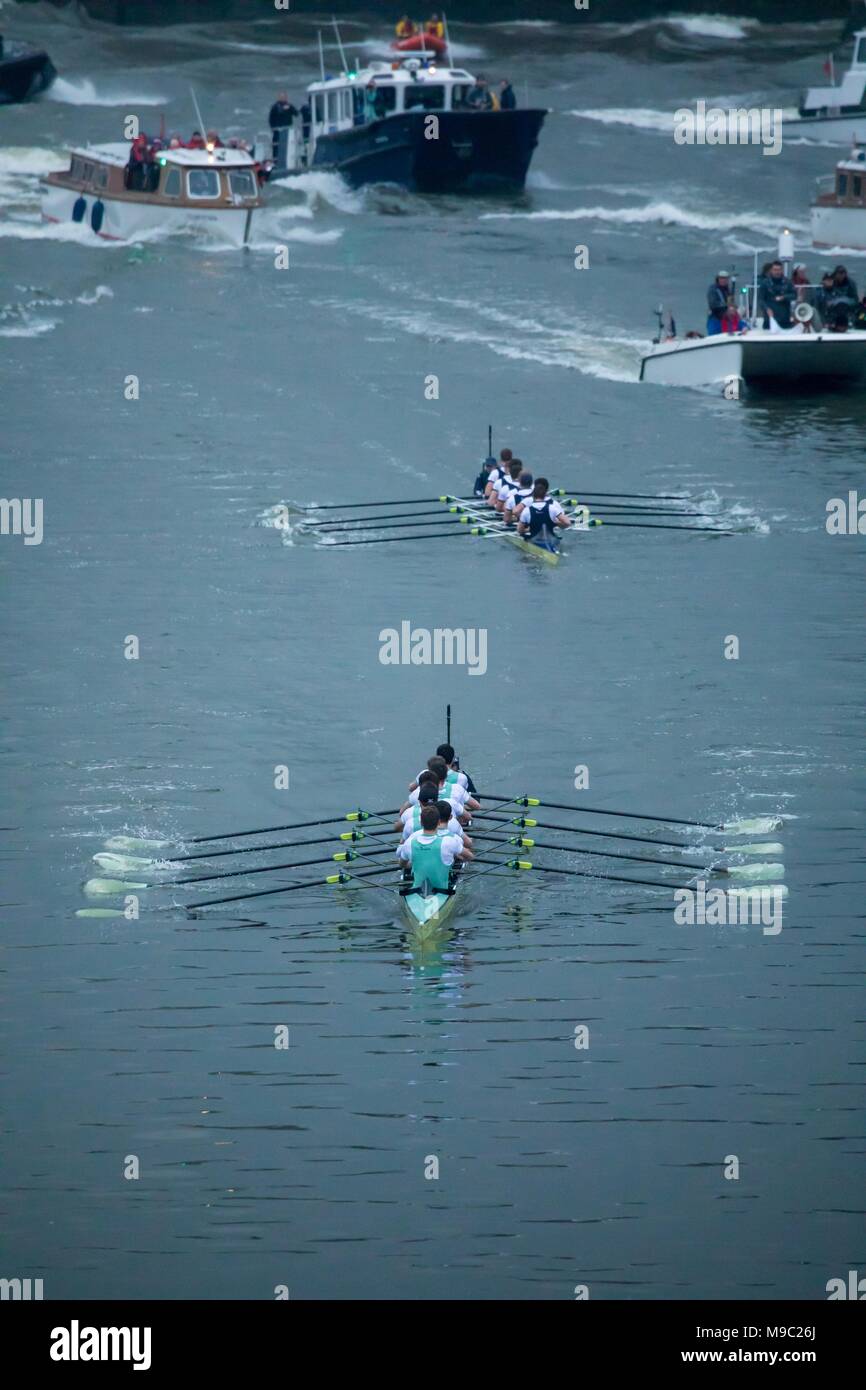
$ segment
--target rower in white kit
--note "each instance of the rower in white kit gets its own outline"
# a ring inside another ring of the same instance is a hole
[[[440,809],[440,822],[442,819],[442,808],[446,808],[448,813],[439,827],[440,832],[445,831],[463,839],[463,843],[471,847],[471,841],[456,817],[451,802],[438,799],[438,789],[432,781],[425,781],[419,790],[418,800],[414,805],[410,805],[401,815],[395,827],[401,834],[401,841],[404,841],[421,829],[421,813],[425,806],[433,805]]]
[[[401,843],[397,850],[397,858],[411,870],[413,888],[419,891],[447,892],[451,884],[451,871],[456,862],[465,862],[473,858],[472,851],[465,846],[461,837],[447,833],[439,835],[440,813],[437,805],[432,804],[423,806],[420,814],[421,828]]]
[[[530,497],[526,498],[519,509],[515,508],[518,534],[534,545],[551,550],[557,549],[557,528],[564,529],[571,527],[573,523],[560,504],[549,496],[549,481],[541,476],[534,484]],[[506,519],[511,520],[510,514]]]

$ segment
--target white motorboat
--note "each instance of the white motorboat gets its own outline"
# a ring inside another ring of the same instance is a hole
[[[851,64],[840,83],[807,89],[800,101],[797,115],[783,120],[782,140],[805,139],[850,145],[852,141],[866,141],[866,28],[854,33],[854,50]]]
[[[248,150],[220,146],[161,148],[146,167],[146,177],[134,182],[130,177],[130,144],[122,142],[70,150],[70,169],[49,174],[42,179],[42,219],[56,223],[76,223],[89,228],[97,236],[111,240],[129,240],[153,230],[204,230],[240,247],[248,243],[254,211],[262,205],[255,160]]]
[[[787,231],[780,235],[778,248],[764,248],[755,252],[753,284],[741,287],[739,311],[745,326],[737,332],[677,337],[674,330],[664,337],[659,309],[659,333],[649,353],[642,358],[639,380],[653,384],[693,387],[719,386],[736,399],[743,384],[764,389],[797,390],[805,385],[820,390],[860,381],[866,374],[866,331],[822,326],[808,298],[816,286],[801,286],[806,295],[794,308],[795,323],[791,328],[765,327],[758,305],[758,260],[772,250],[782,262],[787,275],[794,252],[793,236]]]
[[[818,192],[811,208],[812,245],[817,248],[847,248],[866,252],[866,150],[854,148],[848,158],[837,163],[833,174],[818,180]]]

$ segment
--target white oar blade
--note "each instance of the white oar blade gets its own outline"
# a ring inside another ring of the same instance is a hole
[[[81,918],[103,918],[116,919],[125,917],[125,913],[122,909],[94,908],[76,909],[75,916]]]
[[[122,835],[109,837],[105,842],[106,849],[123,853],[135,853],[149,851],[171,850],[176,845],[175,841],[131,837]]]
[[[723,853],[755,856],[768,854],[781,855],[784,851],[783,843],[761,842],[751,844],[733,845],[724,847]]]
[[[730,867],[725,871],[727,876],[733,877],[746,878],[759,881],[774,878],[784,874],[784,865],[780,863],[769,862],[765,863],[757,863]]]
[[[780,817],[759,817],[750,819],[740,819],[726,823],[721,827],[726,833],[735,834],[762,834],[771,833],[782,828],[784,823]]]
[[[134,856],[100,852],[93,856],[94,862],[101,868],[113,873],[138,872],[145,870],[172,869],[171,864],[164,859],[160,860]]]
[[[147,888],[148,884],[141,882],[131,882],[117,879],[99,878],[90,878],[84,885],[84,892],[89,895],[99,895],[118,894]]]

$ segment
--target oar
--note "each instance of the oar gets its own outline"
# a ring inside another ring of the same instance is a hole
[[[435,539],[439,541],[455,538],[468,537],[478,534],[475,530],[466,528],[442,534],[438,532],[425,532],[420,534],[391,536],[387,537],[355,540],[336,540],[327,545],[323,545],[317,548],[328,549],[342,546],[363,545],[374,545],[404,541],[416,541],[424,539]]]
[[[365,811],[359,808],[355,811],[335,816],[305,822],[273,826],[194,837],[188,842],[195,844],[207,843],[219,840],[237,839],[260,834],[268,834],[291,830],[316,827],[322,825],[331,825],[343,820],[362,822],[369,819],[378,819],[389,816],[397,816],[398,808],[388,809],[380,811]]]
[[[648,844],[666,849],[671,848],[682,849],[695,852],[694,843],[682,841],[665,841],[649,836],[634,835],[624,832],[604,831],[581,827],[566,826],[525,817],[503,817],[490,815],[485,809],[473,812],[473,821],[483,817],[496,824],[515,825],[521,828],[541,828],[581,836],[599,837]],[[776,843],[761,842],[759,843],[717,847],[717,853],[759,854],[782,853],[783,845]]]
[[[408,520],[393,521],[384,525],[380,525],[375,521],[355,521],[344,523],[338,523],[329,527],[329,533],[344,530],[377,532],[395,530],[408,530],[439,525],[446,526],[461,525],[465,526],[469,524],[469,519],[462,517],[444,518],[440,523],[426,521]]]
[[[689,501],[688,496],[683,494],[646,494],[607,492],[591,492],[579,487],[562,487],[553,491],[552,496],[578,495],[588,498],[622,498],[630,500],[651,500]]]
[[[426,510],[420,510],[414,509],[410,512],[400,513],[389,512],[371,517],[338,519],[319,521],[313,521],[303,524],[304,531],[309,531],[315,529],[333,529],[351,526],[362,526],[381,521],[398,519],[403,517],[410,518],[421,516],[442,515],[441,506]]]
[[[251,876],[263,873],[270,873],[332,862],[346,862],[359,857],[354,851],[348,850],[328,855],[291,863],[269,865],[250,868],[246,867],[236,870],[166,881],[151,886],[184,886],[195,883],[220,880],[240,876]],[[393,854],[392,846],[381,849],[372,850],[364,857],[369,858],[375,855]]]
[[[309,888],[318,888],[330,884],[347,882],[357,878],[373,876],[382,872],[380,867],[359,873],[342,871],[335,875],[328,876],[324,879],[319,879],[272,889],[262,890],[211,900],[189,905],[186,909],[188,913],[194,912],[206,907],[225,904],[267,896],[271,896]]]
[[[341,503],[337,504],[309,504],[305,509],[314,512],[328,510],[348,510],[365,509],[379,506],[424,504],[453,499],[439,495],[421,498],[400,499],[392,497],[374,502]]]
[[[640,886],[648,886],[664,889],[671,892],[684,890],[691,891],[690,885],[676,885],[665,882],[635,879],[623,876],[557,868],[534,864],[530,861],[514,860],[504,861],[504,865],[496,861],[476,859],[475,863],[497,864],[497,866],[518,869],[595,879],[600,879]]]
[[[664,824],[679,824],[706,831],[719,831],[727,829],[726,825],[713,825],[686,819],[653,814],[631,812],[586,806],[580,806],[550,802],[525,795],[518,795],[507,799],[515,804],[527,807],[536,806],[580,813],[636,819]],[[493,798],[493,794],[479,793],[479,797]]]
[[[519,848],[550,850],[634,862],[643,862],[682,869],[691,868],[708,871],[703,862],[693,865],[685,864],[680,860],[674,860],[651,856],[635,855],[582,848],[569,845],[559,845],[541,842],[521,836],[513,836],[506,839],[485,834],[478,834],[475,838],[498,844],[513,844]],[[727,868],[711,868],[714,874],[727,874]]]
[[[604,527],[621,527],[625,529],[662,529],[689,532],[711,532],[718,535],[732,535],[736,533],[732,530],[713,526],[679,526],[663,523],[649,523],[603,520]]]
[[[335,836],[332,834],[300,842],[281,842],[250,846],[249,845],[217,851],[210,851],[194,854],[187,854],[174,857],[170,862],[175,863],[185,863],[203,859],[210,860],[219,857],[258,853],[286,848],[299,849],[324,843],[333,842]],[[374,836],[394,835],[393,829],[389,827],[367,832],[356,830],[339,833],[335,838],[353,843]]]

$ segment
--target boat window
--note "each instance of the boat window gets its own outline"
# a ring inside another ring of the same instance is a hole
[[[364,120],[364,93],[362,88],[355,87],[352,89],[353,109],[354,114],[353,117],[354,125],[362,124]]]
[[[202,168],[189,170],[187,177],[188,194],[191,198],[206,199],[216,199],[219,195],[219,177],[215,170]]]
[[[109,179],[109,172],[107,166],[98,166],[96,174],[96,183],[98,187],[103,188],[107,187]]]
[[[393,86],[389,87],[383,86],[376,84],[375,105],[375,109],[377,116],[381,116],[388,112],[394,111],[396,107],[396,90]]]
[[[93,171],[93,166],[90,162],[85,162],[83,168],[83,179],[88,182],[92,181]]]
[[[172,168],[167,171],[163,189],[163,195],[170,197],[179,197],[181,192],[181,179],[180,170],[176,168]]]
[[[324,123],[325,115],[325,93],[319,92],[314,94],[313,104],[314,110],[314,119],[316,123],[320,125]]]
[[[339,121],[339,103],[340,95],[339,91],[331,90],[326,93],[327,99],[327,120],[329,124],[333,124]]]
[[[454,84],[452,87],[452,109],[457,109],[466,108],[468,94],[471,89],[469,85],[459,84]]]
[[[341,102],[341,119],[347,121],[352,119],[352,94],[350,89],[346,88],[341,90],[340,94]]]
[[[438,85],[419,84],[405,87],[404,109],[440,110],[444,108],[445,102],[445,91],[444,86]]]
[[[847,175],[841,172],[838,176],[838,195],[841,197],[845,197],[847,190]]]
[[[866,64],[866,37],[859,39],[858,43],[856,56],[854,61],[859,64]]]
[[[234,199],[250,199],[256,197],[256,185],[252,174],[249,170],[230,171],[229,176],[230,191]]]
[[[853,193],[854,197],[859,198],[861,195],[861,190],[862,182],[861,177],[855,175],[853,178]]]
[[[73,157],[72,159],[70,172],[73,177],[80,179],[82,174],[82,169],[83,165],[81,159],[77,157]]]

